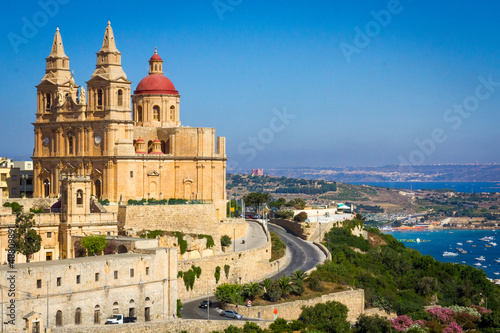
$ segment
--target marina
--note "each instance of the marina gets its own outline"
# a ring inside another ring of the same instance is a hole
[[[415,249],[419,251],[424,255],[430,255],[437,260],[444,262],[458,263],[470,265],[484,270],[490,279],[500,278],[498,275],[500,268],[500,247],[496,246],[500,238],[500,234],[495,230],[438,230],[426,229],[424,230],[398,230],[397,232],[383,231],[392,235],[407,246]]]

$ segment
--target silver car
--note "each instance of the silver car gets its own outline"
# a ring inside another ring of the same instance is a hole
[[[241,319],[242,317],[242,315],[238,314],[236,311],[232,310],[225,310],[221,312],[221,316],[225,316],[229,318]]]

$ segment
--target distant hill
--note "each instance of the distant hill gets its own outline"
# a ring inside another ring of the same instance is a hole
[[[493,182],[500,181],[500,164],[448,164],[440,165],[402,166],[394,165],[378,167],[323,167],[289,168],[265,169],[264,172],[269,175],[280,177],[284,176],[293,178],[314,179],[343,182],[402,182],[406,181],[437,182]]]

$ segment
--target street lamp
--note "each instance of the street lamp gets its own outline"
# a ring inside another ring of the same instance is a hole
[[[243,278],[239,277],[239,298],[237,308],[238,308],[241,301],[241,279]]]

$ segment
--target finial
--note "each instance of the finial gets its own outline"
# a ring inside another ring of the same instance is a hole
[[[157,54],[157,47],[155,47],[155,54]]]
[[[110,26],[110,21],[109,19],[107,25]]]
[[[56,30],[56,32],[59,32],[59,27],[57,27]]]

